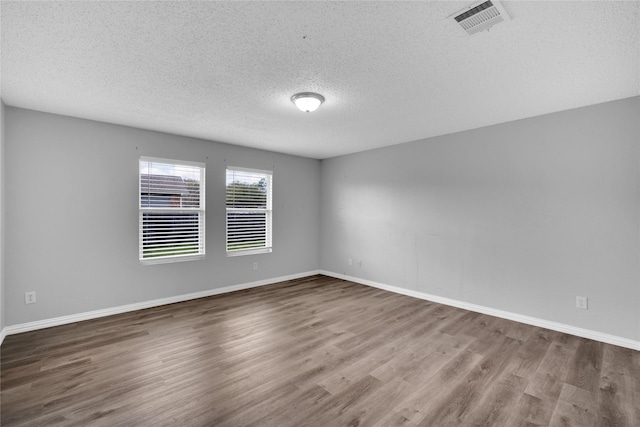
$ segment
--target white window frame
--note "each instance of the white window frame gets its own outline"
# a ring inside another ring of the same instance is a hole
[[[138,188],[139,226],[139,260],[140,264],[147,265],[169,263],[205,259],[205,200],[206,166],[204,163],[140,156],[138,163],[138,179],[139,183]],[[142,207],[142,180],[141,167],[143,163],[156,163],[199,168],[200,176],[200,184],[199,207],[188,207],[182,206],[182,201],[180,207]],[[161,256],[150,258],[144,258],[144,213],[166,213],[170,214],[183,213],[194,213],[198,213],[198,254],[174,255]]]
[[[265,175],[267,183],[266,208],[231,208],[226,206],[226,190],[225,193],[225,205],[226,209],[225,218],[226,223],[225,232],[226,240],[225,247],[227,256],[241,256],[267,253],[271,253],[273,245],[272,226],[273,208],[272,204],[273,184],[273,171],[233,166],[227,166],[225,173],[225,189],[226,187],[226,176],[229,171],[247,172]],[[244,249],[239,249],[229,250],[229,214],[234,212],[239,213],[248,213],[265,212],[265,246],[256,248]]]

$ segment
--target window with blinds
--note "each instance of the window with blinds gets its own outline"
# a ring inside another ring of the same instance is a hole
[[[204,258],[205,252],[205,164],[141,157],[139,161],[139,259],[141,263],[148,264],[172,262]]]
[[[239,255],[271,252],[272,244],[272,172],[259,170],[235,167],[227,167],[226,175],[227,255]]]

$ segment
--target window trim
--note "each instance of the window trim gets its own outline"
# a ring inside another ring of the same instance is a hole
[[[139,263],[142,265],[149,265],[170,263],[205,259],[206,255],[206,211],[205,207],[206,201],[206,163],[142,156],[138,157],[138,200],[139,222],[138,230],[139,234],[138,245]],[[184,207],[175,208],[167,207],[142,207],[142,183],[140,166],[142,162],[167,164],[179,166],[196,167],[200,169],[200,193],[199,202],[200,206],[196,208]],[[144,221],[143,217],[145,212],[189,213],[199,212],[199,230],[198,234],[200,243],[199,247],[200,253],[196,254],[178,255],[172,255],[150,258],[143,258],[143,229]]]
[[[226,206],[226,190],[225,193],[225,246],[226,256],[230,257],[261,254],[273,252],[273,175],[273,171],[251,168],[232,166],[227,165],[225,171],[225,190],[226,188],[226,176],[229,171],[249,172],[268,176],[267,208],[263,209],[250,208],[246,209],[236,208],[230,208]],[[228,250],[229,238],[229,225],[228,214],[231,211],[243,211],[266,212],[266,238],[265,247],[242,249]]]

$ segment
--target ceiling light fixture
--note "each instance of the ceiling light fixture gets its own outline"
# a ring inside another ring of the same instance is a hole
[[[291,101],[303,112],[313,112],[324,102],[325,98],[321,95],[316,93],[308,92],[305,92],[296,94],[291,97]]]

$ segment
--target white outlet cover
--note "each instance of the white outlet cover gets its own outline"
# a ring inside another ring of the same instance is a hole
[[[34,291],[30,291],[32,292],[26,292],[25,295],[25,304],[31,304],[36,303],[36,292]]]
[[[583,296],[577,296],[576,299],[576,307],[580,309],[584,309],[584,310],[588,309],[588,298]]]

